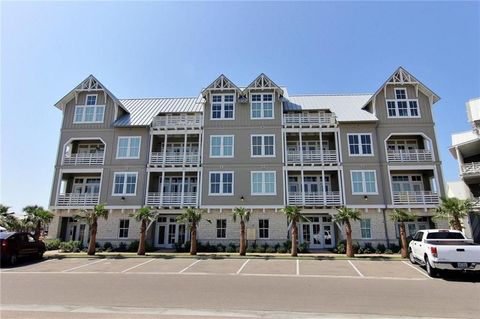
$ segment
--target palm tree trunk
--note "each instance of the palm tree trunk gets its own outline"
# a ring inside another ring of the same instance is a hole
[[[345,223],[346,241],[346,253],[347,257],[354,257],[353,245],[352,240],[352,231],[351,227],[350,222],[348,219]]]
[[[197,234],[196,224],[194,221],[191,226],[191,240],[190,255],[196,255],[197,253],[197,238],[196,240]]]
[[[295,221],[292,221],[292,243],[291,256],[295,257],[298,256],[297,249],[298,251],[298,232],[297,225]]]
[[[459,216],[454,215],[453,217],[454,221],[454,225],[453,225],[455,230],[462,231],[462,226],[459,218],[457,217]]]
[[[241,256],[245,256],[246,254],[246,250],[245,233],[245,224],[243,220],[240,223],[241,227],[240,238],[240,244],[239,253]]]
[[[401,248],[401,257],[403,258],[407,258],[408,254],[407,251],[407,244],[406,231],[404,222],[401,222],[400,225],[400,230]]]
[[[95,255],[96,245],[96,240],[97,226],[97,222],[95,218],[90,228],[90,239],[88,249],[87,255]]]
[[[35,228],[34,237],[37,240],[39,240],[41,231],[41,221],[38,221]]]
[[[141,224],[140,239],[137,255],[145,255],[145,240],[146,224],[146,220],[142,220]]]

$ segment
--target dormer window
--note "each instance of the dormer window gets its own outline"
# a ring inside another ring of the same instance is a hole
[[[273,94],[251,94],[251,119],[274,119],[273,102]]]
[[[388,118],[411,117],[416,118],[420,117],[420,114],[418,104],[418,100],[414,99],[408,99],[407,89],[403,88],[395,88],[394,93],[395,99],[387,100],[387,104]]]
[[[233,94],[216,94],[212,95],[211,104],[211,119],[214,120],[229,119],[234,119],[234,112],[235,98]]]
[[[76,105],[75,110],[73,123],[78,124],[104,123],[104,119],[105,105],[97,105],[97,95],[87,95],[85,101],[85,105]]]

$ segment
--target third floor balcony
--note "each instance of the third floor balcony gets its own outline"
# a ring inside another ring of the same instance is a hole
[[[201,128],[203,120],[202,114],[165,114],[167,115],[162,115],[154,117],[152,124],[152,130],[161,130],[182,129],[186,130],[197,129]]]
[[[200,138],[199,134],[169,134],[167,135],[153,135],[152,142],[151,151],[149,164],[152,166],[200,166]]]
[[[462,176],[469,176],[473,177],[476,176],[480,176],[480,162],[469,162],[471,163],[466,163],[462,164],[461,168],[462,172]]]
[[[105,147],[103,142],[99,139],[93,139],[91,140],[73,140],[65,145],[64,152],[62,158],[62,165],[74,166],[81,165],[104,165]]]
[[[393,135],[386,141],[387,155],[387,162],[430,162],[434,161],[434,157],[430,140],[422,135]]]
[[[333,132],[320,132],[316,133],[310,132],[300,133],[288,132],[286,135],[286,161],[288,165],[309,165],[331,165],[339,163],[339,157],[337,149],[337,135]]]
[[[334,113],[323,111],[308,112],[304,111],[305,112],[290,112],[283,114],[283,125],[286,127],[327,127],[336,125],[336,118]]]

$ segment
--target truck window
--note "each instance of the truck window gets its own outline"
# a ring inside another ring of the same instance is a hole
[[[418,231],[415,235],[413,239],[415,241],[421,241],[423,236],[423,232],[422,231]]]
[[[458,239],[462,240],[466,238],[460,233],[454,232],[435,232],[427,235],[427,239]]]

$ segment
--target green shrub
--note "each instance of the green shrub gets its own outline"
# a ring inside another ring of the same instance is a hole
[[[339,254],[345,254],[346,252],[346,246],[344,241],[342,241],[338,243],[337,242],[336,251]]]
[[[266,253],[276,253],[276,249],[275,248],[270,246],[271,247],[267,247],[265,250]]]
[[[226,248],[226,252],[231,253],[239,252],[238,251],[237,246],[233,243],[229,243],[227,247]]]
[[[385,252],[385,254],[393,254],[393,251],[389,249],[386,249]]]
[[[288,251],[290,251],[292,246],[292,244],[291,240],[288,240],[282,244],[284,248]]]
[[[284,247],[280,247],[277,249],[277,253],[287,253],[287,249]]]
[[[59,239],[50,239],[45,241],[45,245],[47,250],[58,250],[60,246],[61,242],[61,240]]]
[[[359,247],[357,251],[354,253],[359,254],[363,254],[364,252],[363,248],[361,247]]]
[[[305,242],[298,245],[298,251],[301,253],[308,253],[309,251],[309,244]]]
[[[377,246],[377,253],[384,253],[386,249],[386,246],[384,244],[380,243]]]
[[[123,252],[127,251],[127,247],[126,243],[122,242],[120,242],[120,243],[116,249],[114,250],[118,252]]]
[[[103,249],[106,251],[112,251],[114,247],[112,243],[110,242],[105,242],[103,246]]]
[[[80,252],[83,248],[83,246],[81,242],[79,241],[69,241],[65,242],[61,242],[59,246],[60,251],[65,252]]]
[[[128,252],[137,252],[138,250],[139,245],[139,241],[137,240],[133,241],[128,245]]]
[[[257,249],[251,246],[249,246],[248,248],[247,246],[246,252],[249,253],[255,253],[255,249]]]
[[[216,251],[219,252],[225,252],[226,248],[226,246],[220,243],[216,245]]]

